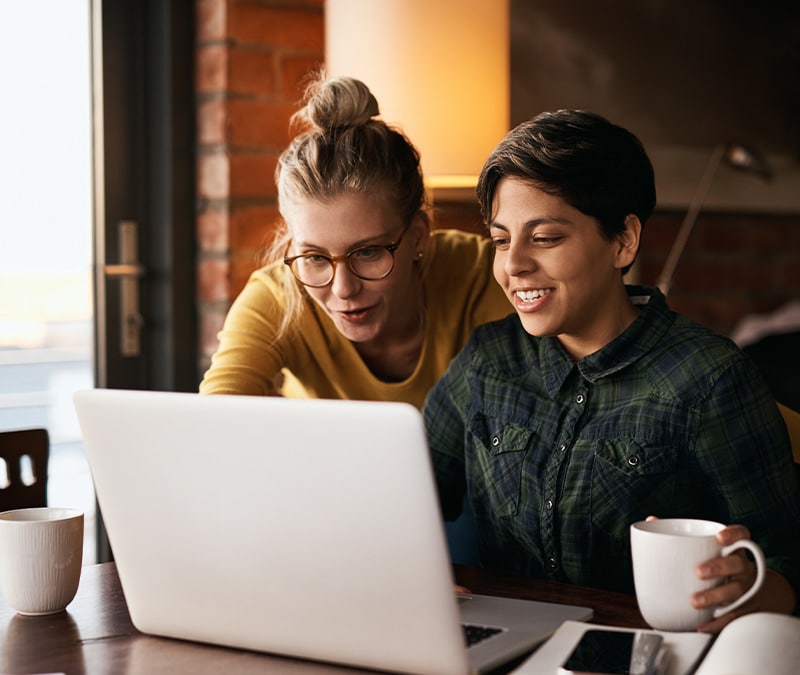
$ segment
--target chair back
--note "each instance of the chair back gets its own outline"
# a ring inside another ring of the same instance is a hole
[[[49,436],[47,430],[42,428],[34,428],[0,432],[0,511],[22,508],[30,508],[47,506],[47,487],[49,448]],[[29,467],[23,467],[26,457],[29,463]]]

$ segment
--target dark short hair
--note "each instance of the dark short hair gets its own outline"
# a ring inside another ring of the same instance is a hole
[[[547,193],[559,197],[583,213],[598,220],[602,236],[611,241],[624,230],[626,215],[635,214],[643,226],[653,211],[656,200],[654,174],[651,162],[640,140],[631,132],[610,122],[598,114],[580,110],[562,110],[541,114],[513,128],[497,146],[484,164],[476,189],[484,222],[488,224],[492,217],[492,204],[496,188],[502,178],[513,177],[527,181]]]

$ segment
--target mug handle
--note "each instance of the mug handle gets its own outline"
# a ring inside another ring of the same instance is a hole
[[[715,619],[738,607],[749,600],[758,592],[762,585],[765,577],[766,567],[765,559],[761,548],[754,542],[750,540],[739,540],[722,549],[721,556],[725,556],[740,548],[745,548],[749,550],[755,559],[756,567],[756,580],[747,592],[731,604],[716,608],[713,613]]]

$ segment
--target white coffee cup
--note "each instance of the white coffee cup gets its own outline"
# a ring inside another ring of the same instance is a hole
[[[760,547],[751,540],[739,540],[725,548],[716,541],[715,535],[726,526],[721,523],[696,519],[670,518],[636,522],[630,528],[634,581],[638,606],[646,622],[654,629],[669,631],[693,631],[700,624],[723,615],[748,601],[762,586],[766,570],[766,563]],[[722,579],[703,580],[697,577],[696,570],[700,564],[743,548],[749,550],[755,559],[757,575],[752,587],[733,603],[715,608],[695,609],[691,603],[691,594],[706,590],[722,583]]]
[[[83,547],[84,514],[78,510],[67,508],[45,507],[13,510],[0,513],[0,591],[8,604],[21,614],[30,615],[52,614],[64,610],[73,599],[78,589],[82,563]]]

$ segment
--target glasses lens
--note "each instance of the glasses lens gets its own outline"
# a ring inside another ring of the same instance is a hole
[[[291,265],[294,275],[303,283],[310,286],[323,286],[328,284],[332,280],[334,271],[332,262],[326,258],[319,256],[304,256],[296,258]]]
[[[368,280],[373,280],[382,279],[390,273],[393,267],[394,261],[393,255],[386,247],[378,246],[374,246],[356,249],[348,254],[348,264],[353,273],[362,278]]]

